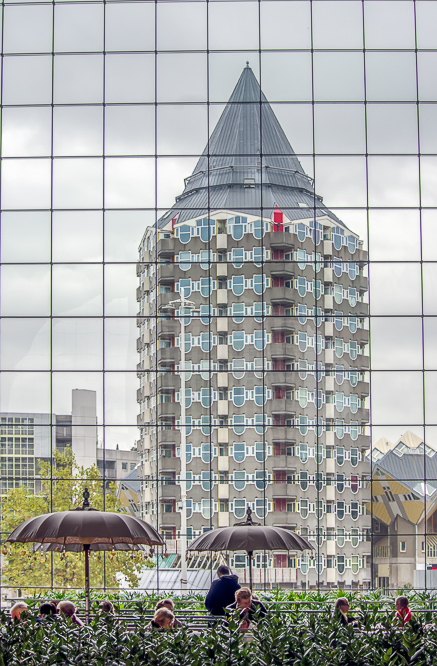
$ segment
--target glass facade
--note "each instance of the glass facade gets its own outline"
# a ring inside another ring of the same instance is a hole
[[[14,500],[37,493],[42,502],[29,504],[28,512],[65,508],[58,487],[74,483],[73,501],[78,505],[82,488],[92,480],[95,504],[110,507],[117,503],[158,526],[174,556],[157,564],[178,569],[182,540],[243,519],[248,504],[259,522],[295,529],[311,540],[314,553],[258,553],[254,563],[256,583],[312,588],[435,587],[432,568],[437,566],[437,467],[435,318],[437,171],[435,2],[424,0],[217,0],[2,2],[1,85],[0,443],[2,542],[13,525],[26,517]],[[8,564],[9,550],[3,556],[3,588],[24,588],[25,582]],[[45,560],[52,572],[43,585],[61,586],[55,555]],[[236,552],[229,561],[246,576],[246,556]],[[106,579],[102,560],[99,584],[111,587],[116,579]],[[151,573],[148,588],[160,583]],[[65,462],[71,448],[76,462]]]

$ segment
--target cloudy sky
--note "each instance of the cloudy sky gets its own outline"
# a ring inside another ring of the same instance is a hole
[[[1,286],[1,411],[70,412],[73,387],[97,390],[99,419],[108,423],[107,442],[129,448],[136,438],[136,259],[142,234],[179,195],[248,60],[303,166],[326,204],[362,238],[369,255],[372,373],[372,413],[375,440],[383,434],[394,440],[409,427],[422,436],[427,422],[427,440],[437,442],[435,403],[437,396],[436,244],[437,168],[436,78],[437,66],[437,2],[385,1],[273,0],[173,2],[91,2],[5,4],[3,52]]]

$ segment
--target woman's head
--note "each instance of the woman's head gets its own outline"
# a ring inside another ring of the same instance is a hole
[[[235,592],[236,605],[240,608],[250,608],[252,601],[252,594],[250,589],[246,587],[243,587]]]
[[[104,600],[99,604],[99,608],[101,612],[107,613],[114,614],[114,609],[113,605],[110,601],[106,600]]]
[[[158,601],[155,607],[155,611],[161,609],[161,608],[165,608],[171,611],[172,613],[174,610],[174,604],[172,600],[170,599],[163,599],[159,601]]]
[[[349,603],[346,597],[341,597],[336,600],[335,605],[335,609],[345,614],[348,612],[349,608]]]
[[[174,620],[174,615],[171,611],[166,608],[161,608],[155,612],[154,617],[154,622],[160,627],[165,629],[169,628]]]

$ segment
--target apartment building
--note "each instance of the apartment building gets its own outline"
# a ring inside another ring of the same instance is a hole
[[[142,516],[156,525],[167,539],[193,538],[203,531],[241,521],[250,505],[258,522],[290,528],[309,538],[315,547],[314,555],[296,553],[256,554],[255,568],[285,569],[284,582],[295,586],[370,586],[370,515],[366,510],[371,493],[364,480],[370,468],[368,458],[368,354],[366,253],[358,236],[326,207],[300,163],[252,71],[247,64],[192,175],[185,180],[185,189],[155,227],[147,228],[140,247],[139,262],[138,312],[140,465],[138,472]],[[186,483],[187,534],[181,536],[181,483]],[[245,553],[232,554],[231,562],[236,568],[247,566]],[[185,455],[185,478],[181,478],[181,445]]]

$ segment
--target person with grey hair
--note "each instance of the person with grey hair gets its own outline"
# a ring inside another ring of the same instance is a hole
[[[238,581],[238,576],[230,573],[230,569],[227,565],[223,564],[218,567],[217,572],[218,578],[213,581],[205,599],[205,605],[208,611],[214,616],[223,617],[225,614],[225,608],[235,600],[235,592],[241,587]]]
[[[81,627],[85,625],[76,615],[76,607],[72,602],[67,600],[62,600],[58,605],[58,609],[60,616],[69,619],[73,623]]]
[[[21,614],[24,612],[28,612],[28,608],[27,604],[23,601],[19,601],[14,604],[11,609],[11,621],[18,620],[18,622],[21,618]]]

